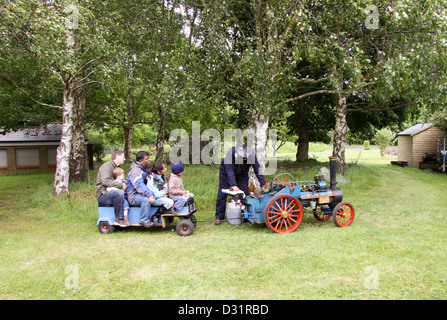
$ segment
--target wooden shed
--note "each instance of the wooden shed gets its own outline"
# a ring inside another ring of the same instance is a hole
[[[428,153],[435,153],[437,150],[439,141],[447,136],[439,129],[431,123],[424,124],[419,124],[397,134],[398,140],[398,157],[397,162],[404,163],[406,162],[409,166],[418,167],[424,156]]]
[[[41,172],[54,171],[56,167],[56,157],[57,149],[60,143],[62,130],[62,124],[49,124],[36,129],[26,129],[0,134],[0,174],[19,172]],[[86,138],[86,144],[89,142]]]

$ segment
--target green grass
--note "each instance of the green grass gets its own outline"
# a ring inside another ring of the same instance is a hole
[[[297,150],[297,145],[296,145],[292,142],[287,142],[277,151],[278,155],[285,154],[291,155],[295,155]],[[309,146],[309,152],[312,153],[323,152],[331,149],[331,146],[326,144],[320,143],[310,143]]]
[[[356,210],[356,220],[348,228],[338,228],[331,221],[319,222],[310,214],[306,214],[300,227],[293,234],[275,234],[263,225],[250,226],[246,223],[236,226],[225,223],[219,226],[212,225],[218,182],[218,166],[186,166],[184,180],[187,187],[195,194],[199,224],[191,237],[179,237],[173,226],[164,229],[126,228],[107,235],[99,233],[96,225],[97,213],[94,191],[95,171],[90,172],[90,183],[77,183],[70,186],[71,194],[70,198],[53,198],[51,194],[53,178],[51,174],[37,174],[1,176],[0,182],[0,299],[431,299],[446,299],[447,269],[445,221],[447,209],[447,175],[413,168],[402,168],[381,163],[380,156],[363,152],[359,158],[352,150],[347,153],[348,173],[346,177],[338,177],[345,201],[352,203]],[[297,180],[311,179],[328,161],[326,154],[320,161],[310,160],[304,163],[282,162],[278,172],[291,172]]]

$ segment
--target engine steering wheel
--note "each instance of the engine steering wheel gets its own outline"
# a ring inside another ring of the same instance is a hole
[[[296,186],[296,181],[294,177],[290,174],[286,173],[282,173],[277,175],[272,179],[271,184],[271,189],[274,190],[279,190],[285,187],[292,187]]]

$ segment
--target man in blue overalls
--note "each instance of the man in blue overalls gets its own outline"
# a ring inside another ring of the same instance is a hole
[[[247,196],[249,193],[249,170],[252,166],[256,176],[262,187],[265,187],[269,184],[265,180],[256,156],[252,149],[245,145],[241,146],[232,147],[227,153],[221,164],[219,176],[219,186],[216,204],[216,215],[215,213],[216,220],[213,222],[217,225],[221,224],[223,219],[225,219],[225,215],[227,195],[222,193],[222,189],[231,189],[234,191],[242,190]]]

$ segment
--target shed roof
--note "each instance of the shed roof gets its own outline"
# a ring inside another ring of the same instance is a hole
[[[396,135],[398,136],[412,136],[421,132],[433,126],[433,123],[425,123],[423,124],[418,124],[401,132]]]
[[[62,123],[52,123],[45,125],[38,128],[30,128],[13,131],[4,134],[0,134],[0,143],[27,143],[34,142],[32,143],[41,142],[60,142],[62,133]],[[88,140],[86,136],[86,141]]]
[[[61,138],[62,126],[61,124],[49,124],[38,128],[31,128],[23,129],[16,131],[11,131],[4,134],[0,134],[0,142],[41,142],[60,141]]]

